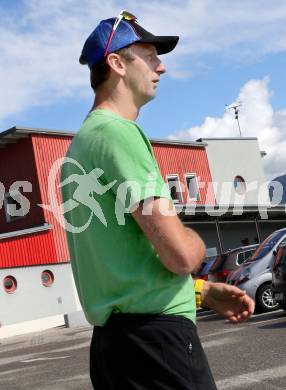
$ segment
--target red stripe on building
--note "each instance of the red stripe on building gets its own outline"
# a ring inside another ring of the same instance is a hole
[[[50,201],[48,194],[48,177],[52,166],[56,160],[64,157],[73,137],[67,137],[43,135],[32,135],[32,141],[33,145],[40,191],[42,203],[48,205]],[[54,241],[56,254],[56,260],[59,262],[70,260],[65,231],[52,212],[44,210],[45,220],[49,222],[53,226],[52,233]],[[55,187],[58,204],[62,203],[61,193],[58,187],[60,180],[60,172],[59,170],[56,179]]]
[[[44,264],[50,264],[64,262],[58,260],[52,230],[44,232],[1,240],[0,245],[0,268],[7,268],[28,266]]]
[[[183,199],[184,203],[189,203],[188,193],[185,178],[185,174],[196,173],[199,183],[206,183],[200,190],[200,200],[195,203],[200,204],[210,204],[212,205],[216,203],[212,183],[211,174],[209,169],[208,160],[205,148],[196,146],[186,145],[165,144],[153,142],[152,144],[155,156],[161,171],[162,175],[165,181],[167,175],[177,174],[180,180],[183,193]]]

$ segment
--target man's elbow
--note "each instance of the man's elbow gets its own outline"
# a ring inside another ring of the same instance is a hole
[[[200,256],[194,256],[194,257],[184,264],[181,265],[179,272],[180,275],[194,274],[199,268],[203,260],[204,259]]]
[[[199,254],[184,256],[179,259],[175,262],[168,264],[167,268],[172,272],[181,276],[190,274],[196,272],[200,266],[202,262],[205,257],[205,253],[199,253]]]

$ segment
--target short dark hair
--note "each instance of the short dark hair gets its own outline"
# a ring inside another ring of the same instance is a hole
[[[90,70],[90,80],[91,86],[94,91],[108,79],[110,72],[109,65],[106,63],[105,58],[101,60]]]
[[[107,63],[106,62],[106,58],[104,58],[96,63],[92,68],[90,71],[90,80],[91,86],[94,91],[108,79],[110,71],[110,69]],[[126,47],[115,52],[115,53],[119,54],[127,60],[132,60],[135,58],[131,46]],[[82,54],[79,59],[79,61],[82,65],[86,65],[87,63],[86,59]]]

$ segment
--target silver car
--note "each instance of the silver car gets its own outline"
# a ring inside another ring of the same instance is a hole
[[[216,258],[212,266],[209,271],[209,275],[208,279],[213,282],[225,282],[229,274],[239,267],[242,263],[247,261],[254,253],[258,246],[258,244],[251,245],[240,247],[228,250],[228,251],[216,256]]]
[[[273,298],[272,293],[272,269],[274,261],[274,255],[279,245],[286,242],[286,228],[283,228],[274,232],[263,241],[249,260],[241,265],[238,269],[231,273],[227,278],[226,283],[234,285],[247,292],[247,294],[255,300],[257,309],[265,312],[275,310],[280,306]]]

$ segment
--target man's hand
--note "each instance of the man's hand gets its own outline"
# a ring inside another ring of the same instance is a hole
[[[205,282],[203,287],[202,296],[202,303],[214,310],[225,317],[229,320],[234,323],[238,323],[244,321],[253,314],[255,306],[254,302],[246,293],[246,292],[234,286],[223,283],[219,283]]]

